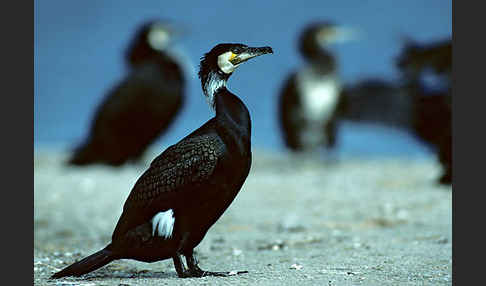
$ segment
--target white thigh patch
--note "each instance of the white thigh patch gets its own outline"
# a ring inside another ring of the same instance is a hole
[[[172,235],[175,219],[174,214],[172,209],[169,209],[168,211],[162,212],[157,213],[151,220],[152,224],[152,235],[155,236],[161,236],[165,238],[170,238]]]

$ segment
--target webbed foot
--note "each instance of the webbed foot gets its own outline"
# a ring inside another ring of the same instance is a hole
[[[199,267],[196,259],[192,252],[185,254],[188,268],[186,270],[179,258],[175,258],[174,263],[175,263],[177,272],[179,277],[183,278],[196,277],[204,277],[211,276],[224,277],[241,274],[248,273],[248,271],[241,271],[219,272],[215,272],[205,271],[200,268]]]

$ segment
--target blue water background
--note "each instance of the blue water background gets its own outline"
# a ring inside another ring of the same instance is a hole
[[[296,50],[296,40],[301,28],[313,20],[329,20],[344,25],[361,29],[360,41],[339,44],[332,47],[339,61],[341,77],[345,83],[353,83],[366,78],[375,77],[398,81],[398,74],[393,61],[400,51],[405,36],[424,42],[443,39],[452,35],[452,0],[439,0],[311,1],[81,1],[48,1],[35,1],[34,52],[34,146],[57,146],[70,149],[85,138],[95,108],[108,90],[125,76],[127,71],[123,58],[123,53],[133,34],[134,29],[147,20],[153,18],[168,19],[181,26],[186,32],[177,42],[177,47],[193,67],[188,84],[186,105],[172,127],[155,145],[166,146],[174,143],[210,118],[212,114],[203,98],[196,72],[201,55],[219,42],[239,42],[256,46],[272,46],[275,53],[246,63],[233,75],[228,84],[230,89],[244,100],[251,114],[253,124],[252,137],[254,147],[278,152],[285,151],[276,120],[276,105],[278,93],[287,74],[303,63]],[[413,136],[405,131],[373,125],[344,122],[340,125],[338,153],[355,155],[397,155],[414,156],[431,155],[430,150]]]

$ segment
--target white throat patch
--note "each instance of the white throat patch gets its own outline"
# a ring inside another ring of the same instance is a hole
[[[337,105],[341,90],[341,85],[336,75],[332,74],[323,76],[316,73],[311,68],[307,68],[297,74],[297,87],[300,93],[300,99],[302,103],[303,111],[307,120],[327,121],[334,111]]]
[[[174,214],[172,209],[169,209],[168,211],[162,212],[157,213],[151,220],[152,224],[152,235],[155,236],[161,236],[167,239],[168,238],[172,237],[172,234],[175,221]]]
[[[233,72],[236,68],[239,65],[234,65],[230,62],[230,58],[234,54],[230,51],[227,52],[222,54],[218,56],[218,61],[217,63],[220,70],[227,74],[229,74]]]
[[[208,78],[204,84],[204,88],[203,89],[206,96],[206,99],[208,104],[213,111],[215,108],[215,101],[214,103],[215,97],[215,92],[220,88],[226,86],[226,81],[221,79],[217,75],[213,74],[210,74]]]

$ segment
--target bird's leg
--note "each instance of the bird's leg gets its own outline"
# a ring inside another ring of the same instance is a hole
[[[172,257],[173,259],[173,261],[178,277],[182,278],[189,277],[191,276],[188,276],[189,272],[188,271],[185,267],[182,261],[181,256],[178,252],[176,255]]]
[[[172,256],[173,261],[178,277],[181,278],[192,277],[190,272],[187,270],[182,261],[181,256],[181,250],[186,240],[187,240],[188,234],[184,234],[182,238],[179,246],[178,249],[173,257]]]
[[[230,275],[234,275],[239,274],[248,273],[248,271],[223,272],[213,272],[205,271],[199,268],[197,260],[194,255],[192,250],[188,253],[184,254],[186,257],[186,261],[188,266],[188,270],[192,277],[216,276],[220,276],[225,277]]]
[[[326,137],[326,146],[327,148],[331,148],[335,146],[336,144],[337,132],[336,119],[332,118],[331,117],[330,121],[325,124],[325,130],[324,130]]]

